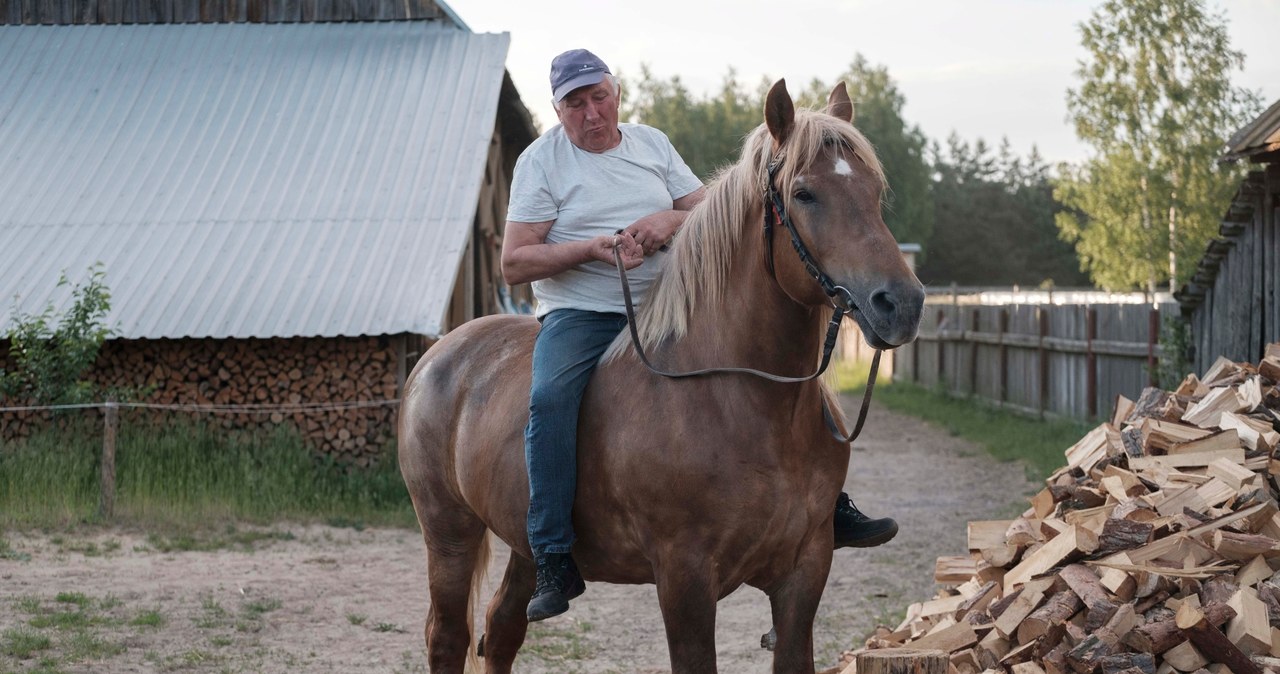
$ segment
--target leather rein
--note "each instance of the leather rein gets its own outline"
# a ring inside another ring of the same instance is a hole
[[[613,257],[620,277],[631,339],[639,358],[648,369],[658,375],[670,378],[684,378],[720,373],[737,373],[750,375],[781,383],[798,383],[812,380],[823,374],[828,368],[843,318],[854,309],[853,297],[847,289],[835,283],[818,265],[797,231],[774,184],[780,160],[776,160],[768,166],[768,187],[765,201],[763,230],[766,248],[766,264],[770,274],[776,278],[773,261],[773,231],[776,219],[789,233],[792,245],[809,275],[817,281],[832,303],[833,311],[824,341],[821,361],[816,371],[810,375],[801,377],[787,377],[745,367],[714,367],[682,372],[670,372],[655,366],[644,351],[638,334],[631,291],[618,247],[614,246]],[[851,444],[862,431],[868,412],[882,354],[882,349],[875,349],[857,421],[852,432],[846,436],[842,433],[831,412],[824,395],[822,404],[825,423],[835,439],[843,444]]]

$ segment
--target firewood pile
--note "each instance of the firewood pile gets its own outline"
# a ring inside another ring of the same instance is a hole
[[[129,423],[161,423],[174,420],[192,420],[219,427],[230,433],[269,431],[277,426],[293,426],[313,450],[356,465],[371,464],[393,431],[395,407],[388,405],[342,409],[341,403],[389,400],[397,397],[396,348],[375,337],[319,338],[211,340],[122,340],[108,342],[88,378],[105,389],[123,389],[126,400],[157,405],[202,406],[282,406],[281,410],[227,411],[211,414],[172,410],[128,410]],[[46,411],[0,413],[0,439],[11,441],[24,439],[52,424],[55,417]],[[301,404],[335,404],[332,408],[300,409]],[[4,399],[0,404],[22,405],[30,401]],[[0,367],[11,366],[0,348]]]
[[[968,523],[968,554],[938,558],[934,578],[943,588],[933,600],[912,604],[897,628],[881,627],[867,640],[866,649],[898,648],[937,649],[949,654],[952,673],[1007,672],[1014,674],[1164,674],[1170,672],[1280,672],[1280,519],[1276,478],[1280,473],[1280,344],[1271,344],[1259,365],[1218,360],[1202,378],[1190,374],[1174,392],[1148,387],[1137,401],[1118,399],[1112,418],[1065,451],[1066,465],[1053,474],[1022,515],[1012,521],[977,521]],[[842,672],[853,673],[857,651],[844,653]]]

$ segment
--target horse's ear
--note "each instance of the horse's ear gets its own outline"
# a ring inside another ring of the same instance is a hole
[[[852,122],[854,114],[853,104],[847,92],[845,81],[840,81],[831,92],[829,96],[826,112],[830,115],[847,122]]]
[[[785,142],[794,126],[795,110],[793,102],[786,89],[785,79],[780,79],[771,88],[767,95],[765,106],[765,121],[771,135],[779,146]]]

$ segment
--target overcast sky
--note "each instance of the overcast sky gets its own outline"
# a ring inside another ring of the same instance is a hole
[[[1084,55],[1078,27],[1102,0],[654,0],[619,3],[594,0],[444,0],[474,31],[511,33],[507,66],[524,101],[545,128],[557,122],[549,102],[548,70],[553,55],[579,46],[597,53],[616,73],[637,78],[644,62],[662,79],[678,74],[695,93],[716,90],[730,66],[752,88],[762,76],[787,78],[794,91],[814,77],[829,81],[844,70],[858,52],[874,64],[885,65],[905,96],[904,117],[932,139],[943,140],[954,130],[968,141],[981,137],[994,144],[1007,135],[1017,153],[1026,154],[1034,143],[1048,161],[1077,161],[1088,155],[1066,120],[1065,92],[1078,83],[1074,73]],[[1235,84],[1260,91],[1267,106],[1280,97],[1280,0],[1209,0],[1209,7],[1225,13],[1233,47],[1246,53],[1245,69],[1234,74]]]

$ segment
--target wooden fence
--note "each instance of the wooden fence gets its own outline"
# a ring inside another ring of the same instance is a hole
[[[1090,420],[1108,413],[1117,394],[1135,398],[1152,382],[1162,352],[1159,341],[1163,317],[1178,315],[1178,304],[1165,300],[1155,307],[1150,303],[994,303],[979,296],[929,295],[918,340],[894,351],[892,374],[895,381],[907,381],[959,395],[972,396],[1025,413]]]

